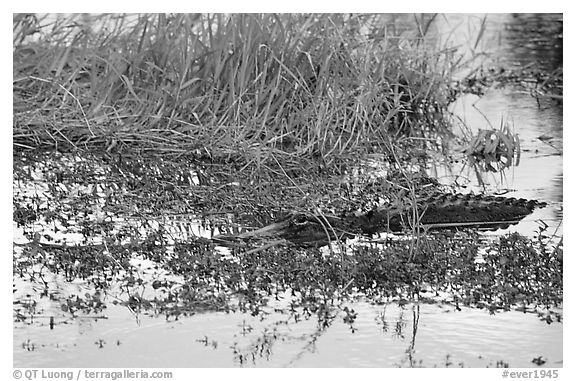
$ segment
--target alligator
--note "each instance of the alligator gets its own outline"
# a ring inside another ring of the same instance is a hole
[[[467,194],[435,194],[425,198],[415,199],[411,206],[396,207],[384,206],[376,208],[362,214],[351,214],[339,216],[328,214],[311,214],[295,213],[261,229],[233,236],[217,236],[212,239],[224,245],[237,241],[244,241],[256,239],[278,239],[287,241],[300,246],[320,246],[336,240],[345,240],[359,235],[368,236],[384,232],[398,233],[423,229],[447,229],[470,228],[489,230],[503,229],[515,224],[538,208],[546,206],[544,202],[520,198]]]

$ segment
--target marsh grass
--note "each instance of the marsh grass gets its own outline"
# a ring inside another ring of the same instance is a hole
[[[429,42],[427,35],[433,17],[415,18],[415,33],[409,34],[390,28],[380,15],[306,14],[264,14],[88,15],[44,16],[16,14],[13,20],[14,145],[17,150],[44,147],[62,150],[95,149],[126,153],[145,150],[166,155],[197,153],[213,158],[238,157],[245,163],[258,167],[297,158],[321,158],[327,161],[346,154],[389,153],[392,146],[406,139],[426,145],[448,131],[445,110],[452,97],[450,90],[451,75],[461,63],[453,49]]]

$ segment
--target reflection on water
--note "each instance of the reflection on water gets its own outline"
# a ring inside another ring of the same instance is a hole
[[[552,72],[563,65],[563,15],[539,13],[535,14],[506,14],[495,13],[491,14],[449,14],[436,16],[427,36],[444,46],[448,40],[460,48],[458,52],[468,59],[477,56],[485,63],[504,68],[529,68]],[[433,15],[423,15],[423,20],[430,20]],[[411,23],[410,18],[403,18],[404,22]]]
[[[512,14],[490,15],[494,19],[493,28],[499,29],[503,23],[504,27],[502,33],[503,43],[495,57],[503,59],[502,65],[535,66],[542,70],[553,71],[563,65],[563,14],[537,14]]]
[[[314,317],[296,322],[289,315],[273,314],[264,320],[239,313],[220,313],[200,314],[184,319],[168,322],[161,318],[142,317],[138,322],[128,309],[112,306],[107,310],[108,320],[88,320],[76,319],[73,323],[59,325],[51,332],[47,326],[16,328],[14,332],[15,367],[227,367],[235,366],[257,367],[432,367],[437,366],[496,367],[500,361],[512,367],[534,367],[532,360],[541,356],[547,361],[545,367],[562,367],[562,324],[547,325],[532,315],[514,312],[491,315],[487,311],[468,309],[458,311],[450,306],[430,304],[407,304],[401,307],[395,304],[377,306],[366,303],[357,303],[352,306],[359,315],[352,326],[344,321],[342,312],[337,316],[328,328],[320,329]],[[35,351],[25,344],[29,338],[35,343]]]
[[[452,106],[451,112],[463,125],[462,130],[455,129],[456,133],[471,136],[481,129],[499,128],[504,121],[519,137],[522,151],[520,165],[509,169],[499,175],[485,174],[480,181],[465,184],[468,189],[476,192],[489,191],[520,198],[535,199],[548,203],[548,207],[538,211],[510,230],[532,235],[541,225],[540,220],[551,227],[549,233],[562,234],[563,168],[563,104],[550,100],[537,99],[525,89],[509,87],[491,89],[483,96],[468,95],[460,98]],[[480,30],[486,28],[479,49],[490,53],[484,64],[508,69],[519,67],[552,73],[562,67],[562,14],[512,14],[458,15],[452,14],[435,20],[435,30],[440,39],[453,40],[469,50]],[[477,177],[473,169],[452,164],[447,168],[435,168],[444,183],[462,183],[462,179],[473,180]]]
[[[548,203],[547,207],[530,216],[512,230],[531,235],[537,228],[537,221],[542,220],[552,227],[559,226],[558,234],[562,234],[563,155],[562,122],[561,108],[538,108],[534,99],[529,95],[503,90],[496,90],[480,98],[472,95],[460,98],[453,106],[452,112],[464,121],[469,134],[474,134],[480,129],[499,128],[501,120],[505,120],[520,137],[521,157],[519,166],[510,168],[502,174],[484,174],[482,181],[469,184],[469,188],[477,192],[483,191],[485,184],[488,191],[500,193],[505,192],[512,197],[535,199]],[[441,181],[449,183],[459,180],[458,176],[471,180],[475,179],[476,175],[472,168],[459,168],[453,165],[440,171]]]

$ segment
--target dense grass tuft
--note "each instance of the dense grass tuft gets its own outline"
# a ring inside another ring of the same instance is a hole
[[[330,157],[350,153],[386,152],[400,138],[425,137],[448,130],[444,111],[451,100],[450,80],[459,62],[453,50],[426,43],[427,23],[416,19],[418,33],[408,34],[390,27],[389,20],[380,15],[243,14],[99,15],[40,16],[16,14],[14,18],[14,141],[16,149],[47,147],[62,149],[87,148],[104,148],[110,152],[148,149],[166,153],[207,152],[211,155],[238,155],[251,162],[256,157],[261,162],[280,157]]]

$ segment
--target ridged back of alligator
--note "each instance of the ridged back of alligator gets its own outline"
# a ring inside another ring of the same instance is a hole
[[[504,207],[523,208],[532,211],[538,207],[542,207],[546,206],[546,203],[533,200],[521,199],[509,197],[467,194],[435,194],[419,202],[422,206],[435,206],[439,208],[443,208],[453,206],[465,208],[469,207],[480,208],[491,208],[496,207],[500,208]]]
[[[457,223],[471,223],[488,224],[500,221],[505,221],[515,223],[531,213],[538,207],[544,206],[547,204],[533,200],[520,199],[508,197],[477,195],[469,194],[465,195],[461,194],[444,194],[433,196],[419,202],[422,216],[421,223],[426,224]]]

